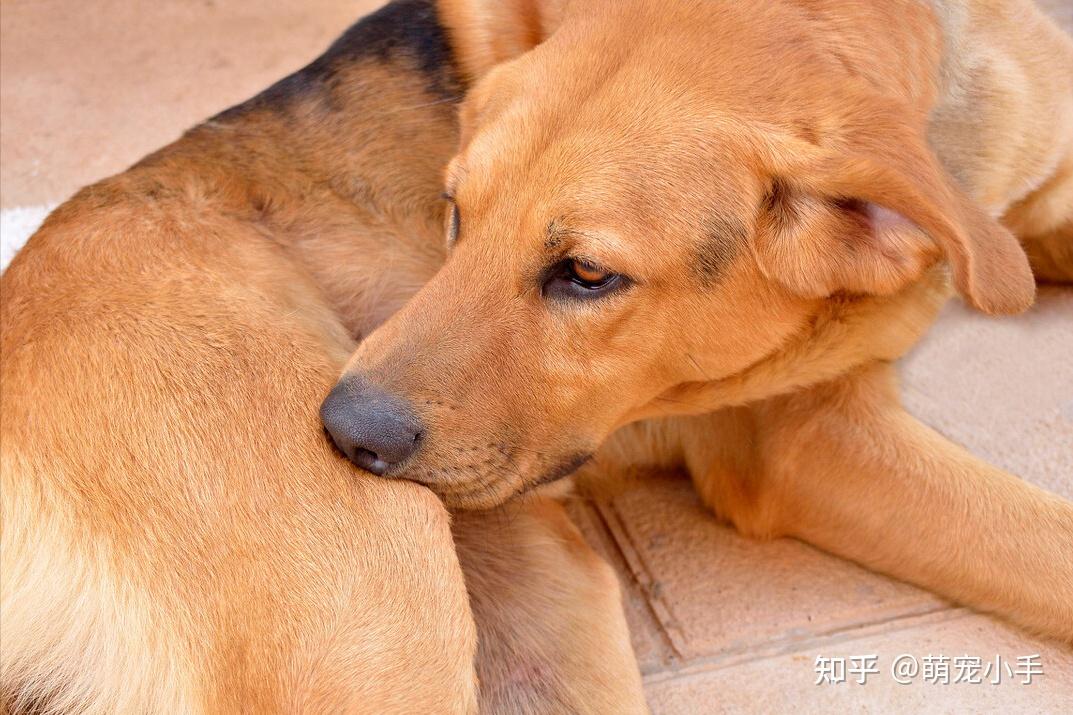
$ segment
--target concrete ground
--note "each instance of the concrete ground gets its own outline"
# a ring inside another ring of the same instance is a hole
[[[1028,636],[992,618],[957,607],[919,589],[876,574],[792,540],[759,543],[742,538],[707,515],[684,479],[653,475],[615,498],[574,504],[576,517],[593,542],[618,567],[651,706],[655,713],[766,712],[1073,712],[1073,650]],[[230,0],[163,0],[151,4],[122,0],[76,3],[57,0],[4,0],[0,12],[0,197],[5,263],[23,233],[78,187],[122,169],[199,120],[250,95],[309,60],[377,0]],[[951,303],[933,332],[902,365],[907,404],[924,421],[981,456],[1069,499],[1073,492],[1073,290],[1049,288],[1026,316],[992,321]],[[1048,0],[1044,4],[1073,31],[1073,2]],[[891,666],[911,667],[910,656],[919,668],[909,685],[898,684]],[[814,684],[826,670],[836,673],[842,658],[847,682]],[[1021,682],[1033,662],[1043,669],[1028,686]],[[944,656],[949,680],[980,678],[984,683],[943,683]]]

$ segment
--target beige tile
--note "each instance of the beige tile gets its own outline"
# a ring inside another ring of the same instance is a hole
[[[646,690],[654,715],[698,715],[706,713],[826,713],[835,712],[866,713],[1068,713],[1073,705],[1073,652],[1032,638],[985,617],[956,611],[918,619],[907,627],[896,630],[873,627],[835,639],[821,640],[780,655],[724,665],[703,663],[675,673],[647,677]],[[991,671],[990,680],[1001,670],[1000,684],[924,682],[922,670],[925,656],[947,656],[950,681],[958,675],[953,658],[964,656],[979,657],[984,664],[999,657],[1017,672],[1018,657],[1038,654],[1044,675],[1033,677],[1031,685],[1022,685],[1023,677],[1010,677],[1004,665]],[[850,675],[847,683],[817,685],[816,657],[844,657],[849,668],[852,656],[874,655],[880,673],[867,675],[864,686],[856,682],[860,675]],[[918,672],[908,685],[899,685],[890,672],[895,659],[906,653],[916,658]]]
[[[851,628],[858,625],[932,611],[945,606],[939,599],[914,587],[884,577],[790,539],[760,542],[742,537],[716,521],[701,505],[687,481],[651,479],[601,505],[603,512],[638,581],[646,591],[665,632],[683,658],[691,659],[735,652]]]
[[[905,404],[919,418],[981,457],[1049,490],[1073,499],[1073,290],[1046,286],[1039,291],[1037,305],[1024,315],[997,319],[971,311],[959,301],[951,301],[932,330],[900,365]]]
[[[4,208],[49,203],[63,199],[82,186],[119,171],[151,151],[171,141],[195,123],[250,96],[314,58],[353,21],[381,2],[377,0],[277,0],[267,3],[254,0],[187,0],[70,2],[62,0],[5,0],[0,18],[0,155],[0,192]]]

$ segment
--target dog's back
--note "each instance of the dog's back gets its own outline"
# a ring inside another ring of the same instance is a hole
[[[973,191],[976,199],[998,216],[1043,187],[1046,180],[1065,175],[1066,214],[1034,215],[1035,232],[1068,220],[1073,201],[1073,42],[1031,0],[992,0],[988,2],[967,2],[963,0],[930,0],[943,37],[940,97],[930,119],[933,148],[962,184]],[[1014,226],[1015,232],[1022,235],[1028,227]]]

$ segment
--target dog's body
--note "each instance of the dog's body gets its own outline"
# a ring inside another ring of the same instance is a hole
[[[436,28],[407,26],[424,3],[403,2],[367,22],[309,69],[208,123],[126,173],[82,192],[53,215],[3,277],[3,484],[2,685],[8,706],[96,711],[466,711],[482,696],[489,705],[619,713],[643,707],[612,579],[551,501],[512,503],[501,516],[460,518],[452,543],[446,511],[422,488],[366,478],[333,454],[315,422],[315,406],[350,350],[430,279],[442,289],[441,170],[457,143],[450,95],[457,85]],[[787,533],[1070,640],[1073,514],[1069,504],[981,464],[903,415],[890,387],[889,366],[925,330],[949,290],[934,247],[923,247],[879,294],[797,297],[764,286],[763,293],[794,314],[785,323],[721,314],[730,330],[738,319],[757,333],[735,360],[772,343],[744,367],[707,380],[707,366],[618,415],[584,415],[605,432],[638,419],[604,446],[598,461],[686,465],[712,508],[751,534]],[[764,22],[812,23],[867,80],[918,101],[943,164],[993,216],[1000,213],[1026,242],[1039,275],[1068,278],[1069,198],[1069,44],[1028,3],[875,7],[847,1],[773,5]],[[559,19],[555,7],[490,1],[443,4],[464,79],[533,47]],[[359,367],[410,328],[444,335],[499,306],[459,291],[421,296],[350,364]],[[434,345],[474,403],[517,388],[519,366],[508,366],[487,386],[479,348],[503,325],[485,320],[463,341]],[[562,476],[578,455],[526,457],[528,447],[489,440],[488,470],[476,448],[466,453],[469,471],[484,479]],[[990,310],[1016,310],[1027,303],[1018,257],[996,243],[1008,276],[955,265],[960,288]],[[559,390],[520,392],[540,407],[570,402],[592,367],[579,359]],[[627,4],[658,28],[695,3]],[[462,142],[489,141],[480,113],[467,117]],[[426,353],[414,338],[408,364],[418,381]],[[705,263],[715,286],[734,281],[719,263]],[[557,328],[544,333],[551,348],[561,332],[581,341],[583,331]],[[800,139],[815,144],[829,127],[807,126]],[[521,485],[476,493],[489,504]],[[458,253],[475,239],[464,214]],[[528,359],[545,364],[556,355],[528,346]],[[981,143],[1004,154],[978,162]],[[495,404],[474,425],[504,412]],[[995,117],[995,94],[1009,98]]]
[[[473,712],[478,703],[519,702],[522,710],[637,711],[644,703],[612,572],[589,550],[556,503],[538,500],[453,525],[440,502],[423,487],[371,479],[334,453],[317,419],[316,406],[360,336],[370,331],[434,273],[442,261],[440,177],[456,139],[453,96],[460,91],[442,34],[429,3],[409,1],[392,5],[356,26],[315,63],[244,104],[215,118],[120,175],[84,190],[53,213],[3,275],[2,649],[0,707],[19,712]]]

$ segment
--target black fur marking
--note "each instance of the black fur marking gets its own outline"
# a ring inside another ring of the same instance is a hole
[[[694,258],[694,268],[704,287],[710,287],[717,282],[725,270],[745,244],[748,238],[746,228],[740,221],[717,217],[710,220],[705,229],[704,237],[696,250]]]
[[[427,78],[430,93],[448,100],[459,99],[463,89],[458,70],[432,0],[395,0],[382,8],[355,23],[321,55],[307,66],[277,82],[256,96],[213,117],[211,121],[225,121],[255,110],[284,109],[302,98],[320,97],[329,110],[339,109],[333,101],[333,90],[341,83],[340,70],[371,57],[385,64],[399,64],[401,70],[417,70]]]

